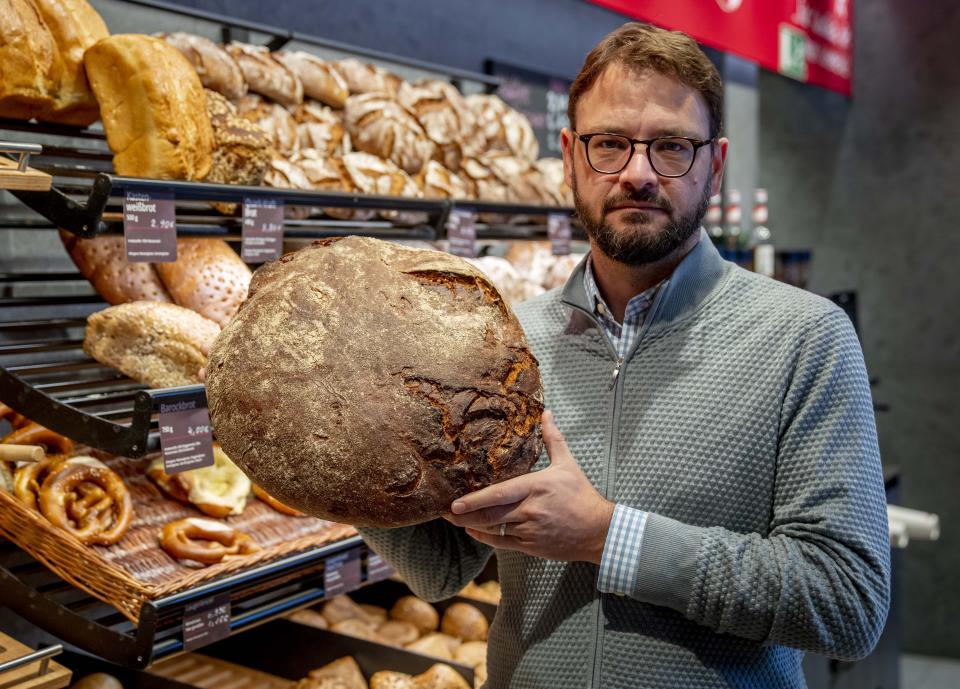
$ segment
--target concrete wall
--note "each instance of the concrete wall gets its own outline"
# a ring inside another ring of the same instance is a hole
[[[957,3],[871,0],[855,4],[855,74],[852,100],[762,72],[760,80],[760,183],[770,189],[770,226],[778,245],[814,248],[811,288],[822,293],[851,288],[858,291],[861,334],[869,372],[880,380],[874,391],[876,400],[890,404],[890,411],[877,416],[883,461],[902,468],[903,504],[941,514],[943,537],[938,543],[912,542],[904,555],[904,637],[907,650],[960,657],[960,592],[955,585],[960,569],[960,456],[960,326],[956,304],[960,301],[960,234],[957,230],[956,190],[960,180],[960,75],[955,68],[960,7]]]

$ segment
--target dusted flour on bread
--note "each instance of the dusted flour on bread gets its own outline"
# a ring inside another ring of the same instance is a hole
[[[375,239],[352,237],[319,242],[256,271],[245,304],[212,346],[207,374],[207,393],[215,432],[226,453],[259,485],[282,502],[313,515],[358,525],[397,526],[425,521],[440,516],[457,496],[528,471],[541,452],[538,423],[544,404],[537,365],[514,314],[483,275],[460,259],[443,253],[411,249]]]

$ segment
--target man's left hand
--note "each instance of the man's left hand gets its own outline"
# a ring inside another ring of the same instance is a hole
[[[600,563],[614,505],[599,494],[584,474],[569,450],[563,436],[555,423],[552,412],[546,411],[541,418],[542,435],[550,463],[548,468],[486,487],[457,499],[452,505],[447,520],[456,525],[464,527],[472,538],[496,548],[513,550],[544,559]],[[501,536],[501,526],[505,524],[505,533]]]

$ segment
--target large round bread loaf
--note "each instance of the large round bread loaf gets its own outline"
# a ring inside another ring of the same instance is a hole
[[[254,275],[247,300],[213,345],[207,370],[207,392],[215,433],[224,450],[259,485],[282,502],[313,515],[357,525],[398,526],[427,521],[447,511],[455,497],[527,472],[540,453],[538,422],[543,406],[539,371],[516,318],[483,274],[459,259],[444,253],[412,249],[369,238],[352,237],[322,241],[261,268]]]

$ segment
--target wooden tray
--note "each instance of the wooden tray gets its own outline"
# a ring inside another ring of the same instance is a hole
[[[137,624],[142,603],[191,588],[203,582],[244,570],[271,560],[348,538],[357,533],[353,527],[308,517],[292,517],[280,513],[251,496],[243,514],[226,518],[227,523],[250,534],[263,549],[247,557],[200,568],[188,567],[175,560],[158,546],[158,533],[165,523],[186,517],[205,516],[196,509],[167,498],[145,474],[146,468],[155,455],[134,460],[93,453],[122,476],[131,493],[135,513],[131,528],[120,542],[111,547],[85,546],[71,535],[53,526],[42,515],[19,502],[10,494],[0,491],[0,533],[69,582],[118,609],[125,616]]]
[[[295,683],[290,680],[232,663],[199,654],[192,653],[178,656],[156,663],[149,668],[149,673],[173,680],[202,689],[288,689]]]
[[[49,659],[48,671],[43,675],[38,675],[40,661],[0,674],[0,689],[60,689],[70,684],[72,674],[70,670]],[[0,633],[0,663],[6,662],[32,654],[34,650],[7,635]]]

